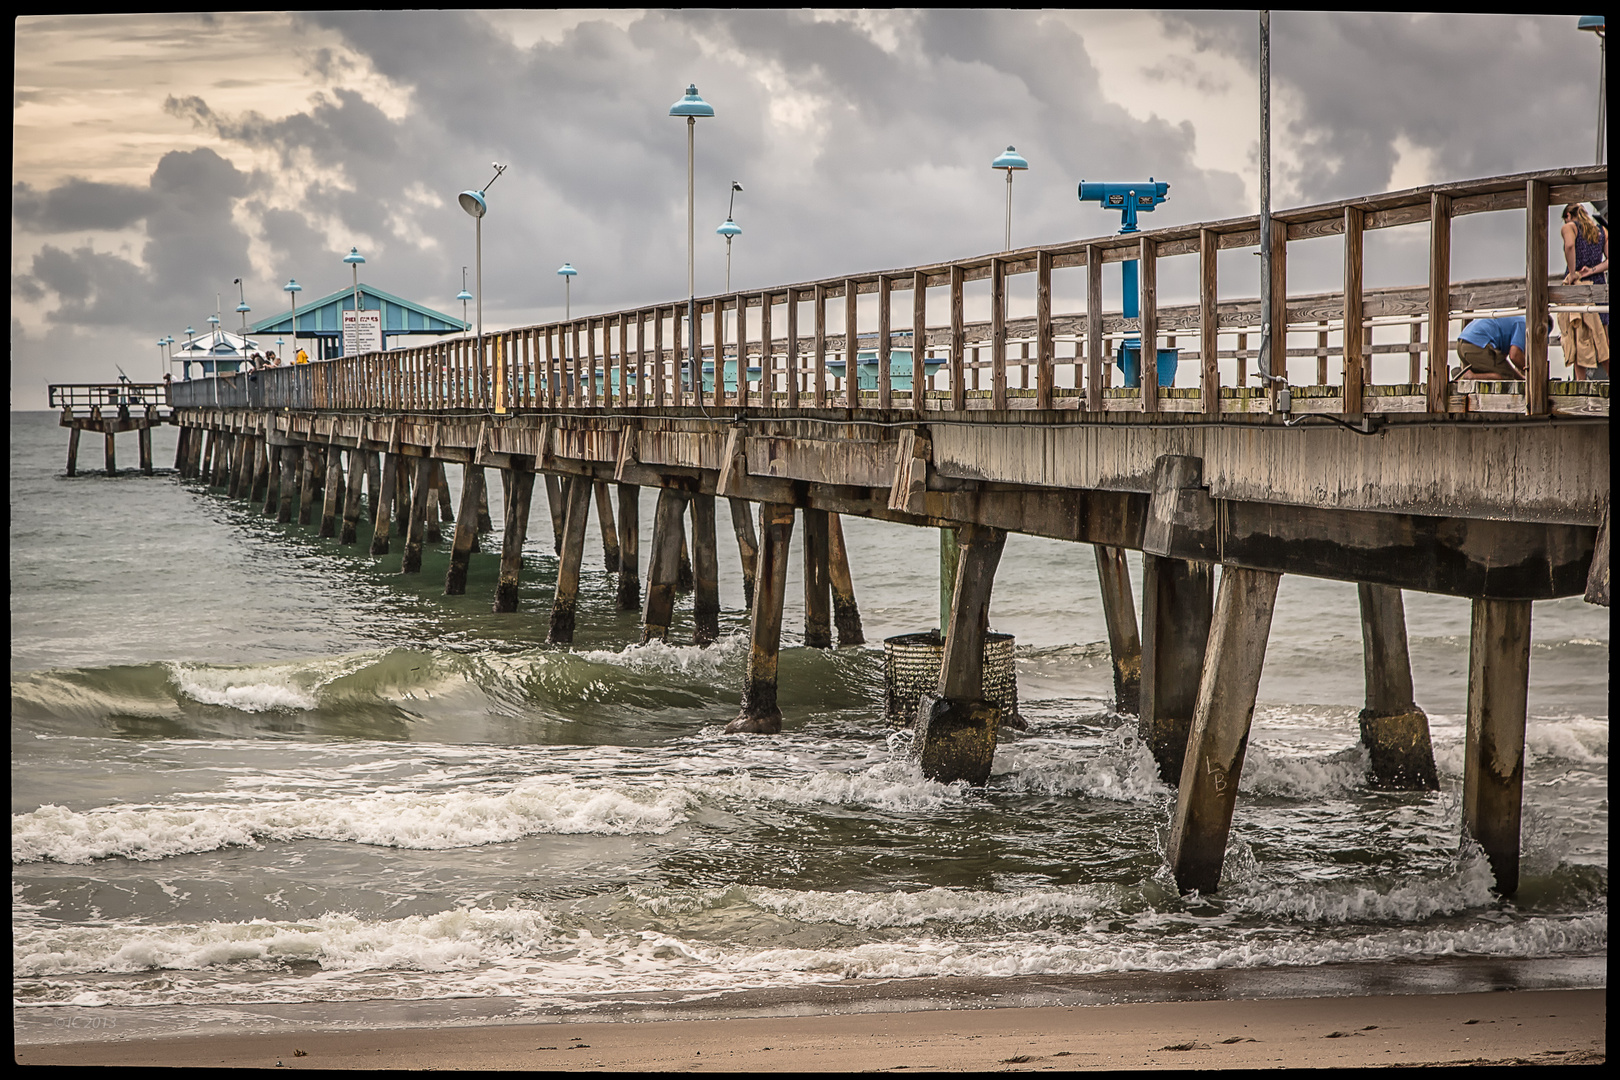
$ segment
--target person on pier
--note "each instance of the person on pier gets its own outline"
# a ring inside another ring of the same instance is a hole
[[[1522,315],[1505,317],[1475,319],[1467,323],[1458,336],[1456,350],[1462,368],[1456,380],[1524,380],[1526,321]],[[1553,319],[1549,316],[1547,322],[1550,330]]]
[[[1561,233],[1566,264],[1565,284],[1605,284],[1608,265],[1608,230],[1594,221],[1581,203],[1571,203],[1564,208]],[[1609,374],[1608,313],[1584,312],[1560,312],[1558,318],[1563,349],[1575,380],[1606,380]]]

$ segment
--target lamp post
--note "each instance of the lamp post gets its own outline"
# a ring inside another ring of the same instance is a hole
[[[296,354],[297,349],[296,334],[296,294],[302,290],[302,286],[297,283],[295,279],[289,279],[283,290],[288,293],[291,305],[291,317],[292,321],[291,332],[292,343]],[[295,364],[296,356],[286,360],[289,366]]]
[[[482,341],[482,291],[481,240],[481,224],[483,216],[487,213],[486,191],[504,171],[507,167],[492,161],[491,166],[496,170],[494,176],[479,190],[465,190],[458,194],[458,203],[475,221],[475,273],[477,332],[477,354],[480,368],[483,360]],[[504,401],[496,403],[496,411],[504,413]]]
[[[185,330],[187,337],[187,356],[182,362],[182,380],[189,380],[189,365],[195,331],[193,327],[188,325]]]
[[[159,381],[161,381],[161,372],[166,369],[167,365],[165,355],[166,338],[160,337],[156,342],[160,352],[160,374]]]
[[[1604,159],[1604,143],[1606,131],[1606,51],[1605,16],[1581,16],[1578,22],[1578,30],[1595,33],[1600,46],[1600,80],[1599,85],[1597,139],[1595,157],[1595,163],[1602,164]],[[1606,212],[1607,199],[1598,209]]]
[[[467,302],[473,299],[472,294],[466,289],[466,281],[467,267],[463,265],[462,272],[462,288],[455,298],[463,303],[463,327],[464,331],[471,327],[467,320]]]
[[[352,246],[350,253],[343,258],[344,263],[351,265],[354,319],[354,352],[358,354],[360,334],[359,313],[361,309],[361,299],[358,287],[358,266],[365,263],[365,257],[358,252],[357,247]],[[345,355],[349,355],[348,339],[346,334],[344,351]]]
[[[252,310],[245,302],[245,286],[243,286],[242,279],[238,278],[232,281],[239,286],[239,304],[235,309],[241,317],[241,328],[244,339],[246,334],[246,324],[245,322],[246,314]]]
[[[1006,220],[1003,251],[1011,251],[1011,211],[1013,176],[1014,171],[1028,170],[1027,160],[1017,153],[1014,147],[1009,145],[1004,153],[997,157],[992,163],[992,168],[1003,169],[1006,173]]]
[[[1261,262],[1259,289],[1261,333],[1258,366],[1263,376],[1272,375],[1273,329],[1270,320],[1272,305],[1272,233],[1270,179],[1270,149],[1269,10],[1261,10],[1259,18],[1259,46],[1260,104],[1261,109],[1259,254]]]
[[[172,368],[173,358],[173,347],[175,340],[171,334],[164,339],[166,348],[165,355],[165,374],[167,375]]]
[[[687,122],[688,146],[688,289],[689,293],[688,322],[690,330],[687,341],[692,342],[696,329],[695,297],[694,210],[694,144],[695,120],[699,117],[714,117],[714,109],[700,97],[695,84],[689,84],[685,96],[670,107],[669,116],[685,117]],[[690,380],[695,393],[701,396],[700,358],[693,357]]]
[[[716,233],[725,237],[726,243],[726,293],[730,292],[730,280],[732,241],[734,237],[741,234],[743,230],[733,220],[734,199],[735,195],[743,190],[742,185],[733,179],[731,186],[731,194],[728,200],[728,214],[726,220],[716,229]]]
[[[571,279],[579,272],[569,263],[565,262],[556,272],[560,276],[565,280],[565,321],[571,320]]]

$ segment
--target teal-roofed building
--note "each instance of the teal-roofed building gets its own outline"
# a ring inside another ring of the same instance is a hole
[[[272,315],[250,325],[247,333],[261,335],[291,335],[295,346],[287,350],[287,360],[296,354],[296,342],[304,341],[311,360],[327,360],[343,355],[343,312],[355,308],[355,288],[351,285],[276,315]],[[360,282],[358,288],[362,311],[381,311],[383,349],[388,348],[389,338],[401,335],[442,335],[467,332],[471,325],[462,320]]]

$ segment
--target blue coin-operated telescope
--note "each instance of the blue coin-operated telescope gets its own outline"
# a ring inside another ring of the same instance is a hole
[[[1169,182],[1157,182],[1150,177],[1146,183],[1125,183],[1081,182],[1077,190],[1080,201],[1095,201],[1105,209],[1119,210],[1122,215],[1121,235],[1138,232],[1137,214],[1150,212],[1167,198]],[[1138,318],[1140,294],[1137,259],[1122,262],[1123,296],[1123,315],[1128,318]],[[1129,386],[1141,385],[1138,365],[1141,349],[1140,337],[1122,342],[1117,362]],[[1173,385],[1177,361],[1177,349],[1162,349],[1158,351],[1159,386],[1163,387]]]

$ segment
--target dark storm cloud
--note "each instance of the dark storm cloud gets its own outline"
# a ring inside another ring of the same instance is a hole
[[[29,231],[48,234],[94,230],[119,230],[135,225],[156,205],[150,190],[128,185],[93,182],[78,178],[70,178],[47,192],[39,192],[24,181],[13,185],[13,217],[18,226]]]
[[[1273,12],[1270,22],[1273,95],[1287,94],[1301,117],[1287,132],[1273,127],[1274,148],[1284,139],[1298,142],[1302,164],[1296,180],[1305,202],[1320,202],[1387,188],[1397,159],[1396,139],[1403,135],[1415,146],[1433,150],[1437,180],[1458,180],[1586,162],[1595,139],[1597,57],[1590,36],[1576,32],[1574,16],[1506,20],[1500,16]],[[1258,64],[1258,22],[1254,13],[1200,12],[1164,14],[1165,27],[1195,47],[1234,56],[1253,71]]]

